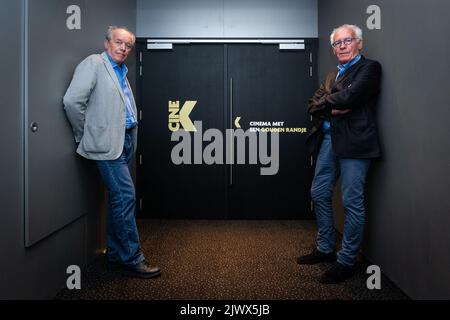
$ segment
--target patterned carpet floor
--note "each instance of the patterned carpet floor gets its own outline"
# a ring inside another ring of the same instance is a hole
[[[115,267],[108,264],[104,255],[100,256],[82,272],[82,290],[63,290],[54,298],[65,300],[81,299],[86,300],[209,300],[380,300],[404,300],[408,298],[393,282],[383,275],[381,281],[382,290],[369,290],[366,285],[368,261],[361,260],[358,264],[358,272],[354,277],[338,285],[322,285],[317,281],[320,276],[330,265],[299,266],[296,262],[296,257],[310,252],[314,246],[316,229],[314,221],[283,220],[279,221],[217,220],[138,220],[142,249],[149,263],[161,267],[162,276],[155,279],[134,279],[123,276]]]

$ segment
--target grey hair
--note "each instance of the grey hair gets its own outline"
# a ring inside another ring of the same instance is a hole
[[[109,26],[106,32],[105,37],[108,40],[112,40],[113,32],[113,31],[117,29],[121,29],[126,31],[131,34],[131,35],[133,39],[133,44],[135,43],[136,39],[136,38],[133,32],[132,32],[127,28],[123,26]]]
[[[339,30],[343,28],[348,28],[352,29],[355,35],[355,38],[359,39],[361,42],[363,39],[363,33],[361,29],[361,28],[356,25],[344,24],[334,29],[330,36],[330,43],[333,44],[334,40],[335,33]]]

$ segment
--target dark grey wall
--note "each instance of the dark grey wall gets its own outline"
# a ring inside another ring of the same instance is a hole
[[[137,0],[137,36],[142,37],[208,37],[212,38],[253,37],[318,37],[317,26],[317,0],[191,0],[187,1],[173,0]]]
[[[9,76],[0,77],[0,111],[1,119],[7,119],[0,128],[2,156],[0,164],[0,175],[2,179],[0,186],[0,243],[2,255],[0,278],[0,297],[7,297],[7,281],[16,268],[15,263],[7,263],[6,258],[17,261],[15,250],[23,247],[23,220],[21,215],[22,211],[22,186],[20,178],[22,173],[21,144],[21,133],[20,129],[21,123],[20,105],[21,93],[20,79],[21,53],[21,5],[20,1],[8,0],[0,0],[0,21],[1,25],[0,30],[1,39],[9,39],[9,50],[0,50],[0,74]]]
[[[76,65],[89,54],[102,51],[105,28],[113,24],[128,25],[132,31],[135,27],[136,11],[135,1],[103,0],[64,1],[56,0],[25,1],[1,0],[0,23],[1,37],[8,40],[8,50],[1,50],[1,74],[8,76],[0,78],[1,92],[1,118],[7,120],[0,126],[2,154],[1,164],[0,205],[0,299],[23,299],[52,298],[65,284],[67,266],[74,264],[83,267],[105,247],[104,229],[105,225],[105,195],[94,166],[76,155],[69,125],[64,116],[62,102],[62,97],[69,83]],[[67,31],[66,26],[66,7],[73,4],[80,5],[82,12],[81,30]],[[33,215],[39,231],[26,248],[26,236],[31,225],[25,226],[29,214]],[[39,125],[40,138],[30,137],[28,121],[34,121],[35,116]],[[128,62],[131,80],[135,78],[135,58]],[[56,221],[76,207],[74,219]],[[26,42],[24,37],[26,28],[29,36]],[[49,225],[41,224],[40,218]],[[28,17],[24,14],[28,8]]]
[[[25,140],[25,202],[26,244],[31,245],[83,215],[88,213],[95,201],[96,175],[96,169],[93,163],[74,157],[73,150],[75,146],[71,129],[66,120],[61,104],[61,99],[71,79],[75,65],[88,54],[102,52],[105,28],[110,24],[129,25],[134,29],[135,22],[133,18],[134,8],[125,2],[108,3],[109,10],[104,10],[105,2],[93,1],[89,3],[55,0],[28,1],[27,11],[26,68],[27,94],[25,102],[25,120],[28,125],[34,122],[40,126],[37,132],[26,131]],[[81,11],[81,29],[73,30],[66,29],[67,9],[72,4],[78,4]],[[121,12],[128,12],[132,14],[122,16]],[[129,75],[134,79],[134,72]]]
[[[374,164],[368,180],[367,202],[368,212],[364,253],[374,263],[379,265],[383,271],[409,295],[414,298],[450,298],[450,257],[447,253],[450,245],[450,198],[447,193],[450,188],[450,146],[448,124],[450,110],[447,95],[449,86],[448,73],[450,69],[450,42],[448,38],[450,2],[443,0],[422,1],[418,0],[374,1],[362,0],[319,0],[320,74],[322,80],[328,71],[337,65],[329,50],[329,35],[333,28],[344,23],[354,23],[363,28],[365,41],[364,55],[379,60],[383,67],[383,78],[382,93],[378,109],[378,116],[384,156]],[[368,30],[366,26],[366,8],[374,4],[381,7],[381,30]]]

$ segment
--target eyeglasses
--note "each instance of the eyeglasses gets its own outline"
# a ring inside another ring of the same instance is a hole
[[[112,41],[112,42],[115,46],[120,47],[124,44],[126,49],[129,50],[130,50],[134,47],[133,46],[132,44],[123,42],[119,40],[114,40],[116,41]]]
[[[343,45],[348,45],[352,44],[353,40],[358,39],[360,38],[344,38],[346,39],[335,41],[336,42],[332,43],[332,46],[333,48],[340,47],[343,42],[345,44]]]

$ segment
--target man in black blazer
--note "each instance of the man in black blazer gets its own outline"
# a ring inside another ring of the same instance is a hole
[[[375,107],[380,89],[381,67],[378,62],[367,59],[359,53],[363,46],[362,30],[354,25],[344,25],[333,30],[330,38],[333,51],[339,62],[337,69],[329,74],[309,102],[308,111],[313,117],[313,127],[307,140],[311,151],[317,158],[314,178],[312,183],[311,194],[314,205],[318,228],[316,248],[310,254],[297,258],[298,264],[314,264],[324,262],[333,262],[332,267],[323,274],[319,281],[323,283],[339,283],[354,275],[356,258],[361,246],[365,216],[364,199],[364,189],[365,179],[372,159],[380,156],[380,151],[375,114]],[[341,177],[342,199],[345,212],[345,220],[341,250],[335,254],[335,234],[332,207],[332,195],[335,184],[339,176]]]

